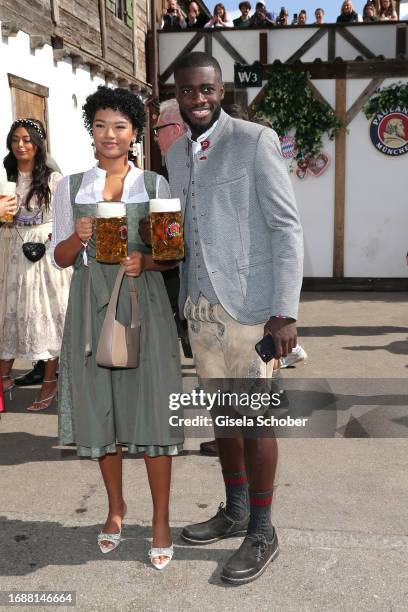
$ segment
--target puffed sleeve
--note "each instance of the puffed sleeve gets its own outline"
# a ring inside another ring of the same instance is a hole
[[[60,179],[56,187],[53,198],[52,215],[52,234],[50,250],[50,254],[53,265],[60,269],[58,265],[55,262],[54,255],[55,247],[62,241],[67,239],[74,231],[74,222],[71,202],[70,201],[69,176]]]

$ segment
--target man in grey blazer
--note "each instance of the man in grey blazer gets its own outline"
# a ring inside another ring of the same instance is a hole
[[[266,365],[256,353],[254,346],[266,334],[270,334],[275,342],[277,358],[287,355],[296,344],[296,321],[302,277],[302,233],[292,187],[281,152],[277,135],[269,128],[229,117],[221,108],[224,91],[220,66],[209,54],[194,52],[180,57],[175,67],[176,94],[182,116],[189,129],[169,150],[166,159],[172,195],[181,199],[184,218],[186,257],[181,266],[180,310],[188,320],[190,340],[198,375],[204,386],[214,379],[271,379],[273,372],[273,360]],[[229,536],[246,535],[242,544],[223,567],[221,579],[234,584],[243,584],[257,578],[278,553],[278,540],[270,519],[274,476],[277,459],[277,446],[275,437],[245,437],[238,431],[229,437],[216,437],[226,491],[226,508],[221,504],[216,515],[206,522],[184,527],[182,539],[194,544],[207,544]]]

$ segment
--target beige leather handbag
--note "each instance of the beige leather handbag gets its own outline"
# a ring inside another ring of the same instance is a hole
[[[120,289],[123,279],[125,268],[120,266],[115,282],[112,294],[108,305],[97,348],[96,359],[97,364],[101,366],[115,368],[136,368],[139,364],[140,340],[140,326],[139,307],[136,286],[133,278],[128,277],[129,286],[131,301],[131,326],[125,326],[116,320],[116,312]]]

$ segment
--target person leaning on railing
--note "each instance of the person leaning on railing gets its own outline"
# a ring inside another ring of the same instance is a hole
[[[344,0],[341,9],[341,14],[337,18],[337,23],[356,23],[362,20],[359,14],[355,10],[351,1],[349,0]]]
[[[208,20],[207,16],[200,12],[199,6],[195,1],[191,1],[187,8],[187,13],[185,21],[183,26],[185,29],[200,28],[204,27]]]
[[[241,15],[237,18],[233,20],[233,24],[235,28],[245,28],[250,27],[251,23],[251,19],[249,14],[252,8],[250,2],[245,0],[239,3],[239,10],[241,11]]]
[[[264,2],[261,0],[257,2],[256,7],[255,14],[251,18],[251,27],[266,27],[275,26],[276,24],[271,13],[266,11],[266,7]]]
[[[378,15],[380,21],[397,21],[398,19],[397,10],[396,12],[394,0],[380,0],[380,4],[379,8]]]
[[[317,8],[315,11],[315,25],[323,25],[324,21],[324,10],[321,8]]]
[[[369,2],[364,6],[363,11],[363,22],[365,23],[378,22],[379,18],[376,14],[376,10],[374,5],[370,2]]]
[[[298,17],[297,23],[296,25],[300,26],[308,24],[307,23],[307,15],[306,10],[302,9],[299,14]]]
[[[163,11],[161,23],[160,28],[165,31],[169,31],[180,30],[185,28],[185,16],[179,5],[178,6],[177,0],[167,0],[167,8]]]
[[[289,15],[288,11],[285,7],[281,7],[281,10],[278,17],[276,21],[276,25],[279,26],[285,26],[289,25]]]
[[[233,23],[230,19],[224,6],[221,2],[215,5],[213,13],[213,17],[206,23],[204,27],[208,29],[209,28],[233,28]]]

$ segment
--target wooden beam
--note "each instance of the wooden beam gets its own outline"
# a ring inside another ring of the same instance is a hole
[[[59,26],[60,25],[60,21],[59,6],[58,0],[50,0],[51,13],[51,17],[52,21],[55,26]]]
[[[334,218],[334,237],[333,260],[333,276],[338,279],[344,277],[344,231],[345,209],[345,165],[346,143],[346,131],[343,127],[337,135],[335,142],[335,195]],[[346,79],[337,79],[335,88],[336,90],[336,114],[338,118],[344,122],[346,117]]]
[[[298,60],[318,42],[327,32],[327,28],[323,27],[319,27],[319,28],[300,48],[291,56],[287,59],[285,63],[291,64]]]
[[[310,80],[307,83],[308,87],[310,88],[313,93],[314,97],[330,107],[333,111],[334,113],[334,110],[331,105],[327,100],[316,87]]]
[[[249,119],[250,119],[254,116],[256,112],[255,107],[261,102],[262,102],[265,97],[266,91],[268,84],[267,82],[258,93],[248,107],[248,113]]]
[[[259,60],[261,64],[267,64],[268,62],[268,33],[266,32],[260,32],[259,35]]]
[[[229,55],[233,58],[235,62],[242,64],[249,64],[243,57],[229,42],[223,35],[221,32],[216,32],[214,29],[212,35],[215,39]]]
[[[200,41],[204,35],[204,33],[200,31],[195,34],[189,41],[178,55],[170,64],[164,71],[160,76],[160,81],[164,84],[173,73],[175,64],[178,58],[183,55],[192,51]]]
[[[102,57],[105,59],[107,55],[107,36],[106,17],[106,13],[105,0],[99,0],[99,15],[100,21],[101,43],[101,49]]]
[[[319,79],[356,78],[360,79],[365,78],[390,78],[395,77],[400,78],[408,76],[408,60],[404,59],[395,59],[383,60],[373,59],[375,60],[323,62],[308,62],[306,63],[298,62],[294,64],[283,64],[279,63],[278,66],[284,65],[296,72],[306,72],[310,73],[312,79]],[[276,64],[263,65],[263,80],[267,79],[269,75],[277,66]]]
[[[138,13],[137,0],[133,0],[132,7],[133,5],[133,18],[132,35],[133,57],[133,75],[137,78],[138,72],[138,36],[137,17]]]
[[[207,32],[204,39],[205,51],[206,53],[212,56],[212,37],[211,33]]]
[[[334,61],[334,60],[336,56],[336,31],[332,28],[331,27],[328,31],[328,61]]]
[[[158,41],[156,23],[156,18],[157,4],[156,0],[150,0],[150,17],[151,21],[150,26],[151,37],[150,54],[149,60],[152,76],[151,80],[152,86],[152,99],[158,99],[159,95],[159,60]]]
[[[81,66],[84,62],[84,59],[82,55],[75,53],[70,53],[70,55],[72,63],[72,68],[75,70]]]
[[[371,96],[378,87],[380,86],[384,79],[382,78],[374,78],[363,91],[346,113],[346,121],[345,119],[346,126],[348,126]]]
[[[18,76],[12,74],[8,74],[8,79],[9,87],[22,90],[44,98],[49,97],[49,88],[45,86],[37,84]]]
[[[372,59],[377,56],[369,49],[344,26],[343,28],[339,28],[337,31],[340,36],[341,36],[359,52],[367,58]]]
[[[20,24],[15,21],[2,21],[1,24],[1,35],[6,38],[11,37],[16,37],[18,33],[22,28]]]
[[[102,72],[102,65],[97,63],[94,63],[90,64],[90,74],[92,78],[94,78],[98,76],[98,74]]]
[[[400,56],[406,57],[407,53],[407,39],[408,33],[407,28],[405,24],[398,24],[396,30],[396,57],[402,57]]]
[[[30,49],[33,50],[44,48],[45,44],[49,44],[49,38],[41,35],[30,35]]]

